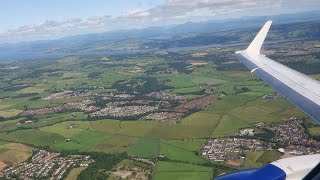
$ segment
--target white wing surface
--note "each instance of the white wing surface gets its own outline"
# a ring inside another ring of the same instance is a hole
[[[284,97],[297,107],[319,123],[320,123],[320,82],[309,77],[288,67],[281,64],[265,56],[260,54],[260,50],[271,25],[273,21],[267,21],[263,27],[246,50],[235,52],[237,58],[240,61],[259,77],[281,94]]]

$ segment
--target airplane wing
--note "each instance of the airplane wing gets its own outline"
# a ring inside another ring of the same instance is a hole
[[[255,74],[271,86],[283,96],[319,123],[320,123],[320,83],[317,81],[307,76],[270,59],[259,53],[272,22],[268,21],[263,27],[246,50],[236,52],[236,57]],[[261,168],[243,170],[219,176],[215,179],[220,180],[231,180],[235,179],[240,180],[249,180],[262,179],[275,180],[310,179],[315,180],[320,178],[320,154],[315,154],[313,155],[309,155],[293,157],[279,160],[271,163]]]
[[[260,54],[260,50],[271,25],[273,21],[267,21],[263,27],[246,50],[239,51],[235,52],[237,59],[250,69],[252,73],[254,73],[278,92],[289,101],[297,107],[319,123],[320,123],[320,82],[292,69],[277,62],[272,60],[264,55]]]
[[[299,156],[288,158],[278,160],[274,162],[268,164],[261,168],[253,169],[242,170],[222,175],[218,176],[215,180],[299,180],[303,179],[310,180],[317,180],[319,177],[319,169],[318,169],[314,168],[320,162],[320,154],[315,154],[313,155],[309,155]],[[309,173],[313,168],[316,170],[312,173]],[[306,176],[308,173],[311,175]]]

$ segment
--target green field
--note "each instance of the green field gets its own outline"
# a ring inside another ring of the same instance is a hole
[[[133,145],[128,149],[128,155],[137,157],[152,158],[157,157],[160,153],[160,141],[157,139],[145,138],[141,138]]]
[[[190,180],[207,179],[211,179],[212,177],[211,173],[207,172],[159,172],[155,174],[154,179],[159,180],[175,179],[178,180]]]
[[[106,133],[99,132],[88,130],[84,130],[86,131],[83,131],[70,137],[70,142],[63,141],[58,143],[53,144],[51,147],[56,150],[58,151],[67,150],[89,151],[101,151],[95,147],[97,146],[105,141],[109,138],[111,137],[111,135]]]
[[[253,106],[249,106],[236,108],[231,111],[230,114],[238,118],[243,121],[244,121],[248,123],[255,123],[263,121],[266,122],[271,120],[274,119],[270,117],[273,115],[271,114],[279,112],[281,109],[277,107],[274,107],[262,105],[257,105]],[[262,116],[257,116],[256,114],[260,114]]]
[[[143,137],[146,133],[150,132],[153,128],[159,124],[160,123],[149,121],[127,121],[109,120],[101,120],[97,121],[91,122],[91,128],[98,131],[104,132],[129,136],[134,136]]]
[[[7,165],[11,165],[9,166],[15,165],[28,159],[32,154],[32,148],[28,146],[18,143],[13,143],[3,142],[2,140],[0,147],[0,162],[4,163]]]
[[[259,167],[266,164],[274,161],[280,158],[280,156],[279,152],[275,151],[260,151],[258,152],[250,152],[246,153],[246,158],[243,166],[246,167]]]
[[[175,146],[175,147],[183,149],[189,151],[198,151],[203,144],[205,140],[203,139],[188,139],[184,140],[163,140],[162,143],[169,145]]]
[[[270,163],[279,159],[281,155],[279,152],[275,151],[267,151],[263,153],[257,160],[258,163],[262,163],[260,164],[263,165],[269,163]]]
[[[168,162],[160,161],[157,165],[156,169],[156,173],[154,177],[154,179],[158,180],[173,179],[186,179],[190,180],[203,179],[211,179],[213,174],[212,173],[212,168],[208,167],[201,166],[183,163],[172,162]]]
[[[9,109],[7,110],[0,110],[0,116],[5,117],[10,117],[18,115],[18,114],[23,111],[16,109]]]
[[[257,165],[257,161],[264,153],[263,151],[260,151],[256,152],[247,152],[246,154],[246,158],[243,166],[248,168],[249,167],[258,167],[260,163],[258,164]]]
[[[196,155],[196,151],[191,151],[174,145],[168,144],[161,142],[160,150],[160,154],[171,160],[183,162],[194,163],[199,164],[207,162],[207,161],[201,158],[200,156]]]
[[[78,168],[73,168],[68,175],[67,174],[66,180],[76,180],[78,175],[85,169],[87,168],[85,167],[76,167]]]
[[[223,114],[227,113],[231,111],[235,108],[244,106],[248,103],[252,101],[254,101],[259,98],[258,97],[239,94],[240,95],[232,96],[227,96],[222,98],[222,100],[214,104],[207,107],[206,110],[206,111],[211,112]]]
[[[193,114],[183,119],[182,120],[180,124],[176,124],[172,125],[163,123],[159,125],[152,129],[147,135],[152,137],[164,139],[174,139],[195,138],[203,138],[210,137],[210,136],[216,127],[219,122],[220,118],[220,115],[203,112],[199,112],[194,114]]]
[[[90,123],[87,121],[66,121],[68,122],[64,122],[52,125],[53,126],[47,126],[39,129],[42,131],[48,132],[55,133],[59,134],[67,138],[69,138],[74,135],[81,132],[90,127]]]
[[[250,127],[250,125],[232,116],[228,115],[225,116],[224,115],[219,124],[212,134],[212,137],[217,137],[230,136],[237,132],[241,128]]]
[[[138,141],[138,139],[137,137],[133,137],[121,135],[113,135],[101,143],[95,146],[95,150],[96,149],[99,151],[112,153],[123,152],[127,151],[133,145]]]
[[[205,163],[206,161],[199,156],[197,155],[203,145],[204,139],[187,139],[185,140],[162,140],[161,143],[161,149],[160,154],[166,156],[164,157],[170,160],[199,164],[200,163]]]
[[[38,84],[38,85],[25,88],[18,91],[16,92],[21,94],[28,93],[42,93],[45,89],[42,84]]]
[[[39,130],[31,129],[29,130],[22,130],[16,131],[9,133],[0,133],[0,137],[3,141],[4,140],[15,142],[19,142],[33,145],[43,147],[53,145],[65,141],[65,138],[59,134],[46,132],[41,131]]]
[[[202,90],[197,86],[192,86],[194,87],[181,88],[177,88],[169,91],[172,93],[181,94],[190,94],[199,92]]]
[[[116,132],[116,134],[121,134],[129,136],[137,136],[142,137],[146,135],[148,133],[152,131],[159,123],[158,122],[148,121],[124,121],[122,122],[121,122],[119,131]]]
[[[316,136],[320,136],[320,127],[311,127],[313,128],[309,128],[308,131],[309,131],[311,135]]]
[[[100,120],[96,121],[90,122],[90,128],[95,129],[93,130],[104,132],[111,133],[115,133],[119,131],[120,129],[120,121],[116,120]]]

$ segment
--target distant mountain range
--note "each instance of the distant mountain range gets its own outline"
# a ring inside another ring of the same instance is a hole
[[[12,61],[32,59],[43,58],[54,58],[75,55],[106,54],[123,51],[124,52],[142,50],[147,50],[151,47],[154,49],[161,49],[160,44],[158,48],[156,42],[162,42],[167,41],[171,43],[174,40],[180,40],[185,38],[196,37],[205,34],[212,34],[224,31],[231,30],[249,28],[257,29],[267,20],[273,20],[275,25],[286,24],[316,20],[320,20],[320,12],[316,11],[302,13],[271,16],[251,17],[243,17],[238,19],[218,20],[202,22],[190,22],[179,25],[167,27],[151,27],[143,29],[121,30],[103,33],[79,35],[67,37],[55,40],[45,40],[29,42],[25,42],[10,44],[10,43],[0,44],[0,61]],[[130,45],[139,46],[138,49],[131,48],[121,49],[125,44]],[[226,41],[222,41],[219,43],[223,43]],[[179,43],[178,47],[182,45]],[[167,44],[165,47],[169,47]]]

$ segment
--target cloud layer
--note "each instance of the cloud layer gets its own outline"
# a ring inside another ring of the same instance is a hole
[[[198,21],[212,19],[221,19],[231,17],[239,17],[243,16],[288,13],[296,12],[300,11],[313,10],[320,7],[320,0],[236,0],[238,1],[230,0],[167,0],[164,4],[156,6],[150,9],[139,9],[132,11],[123,13],[122,15],[115,17],[108,16],[92,17],[85,19],[69,19],[58,21],[50,20],[37,24],[23,26],[16,29],[8,30],[0,33],[0,41],[6,41],[14,39],[19,40],[32,38],[37,39],[62,36],[66,35],[93,32],[106,31],[118,29],[136,28],[154,25],[163,25],[176,23],[180,23],[188,21]]]

